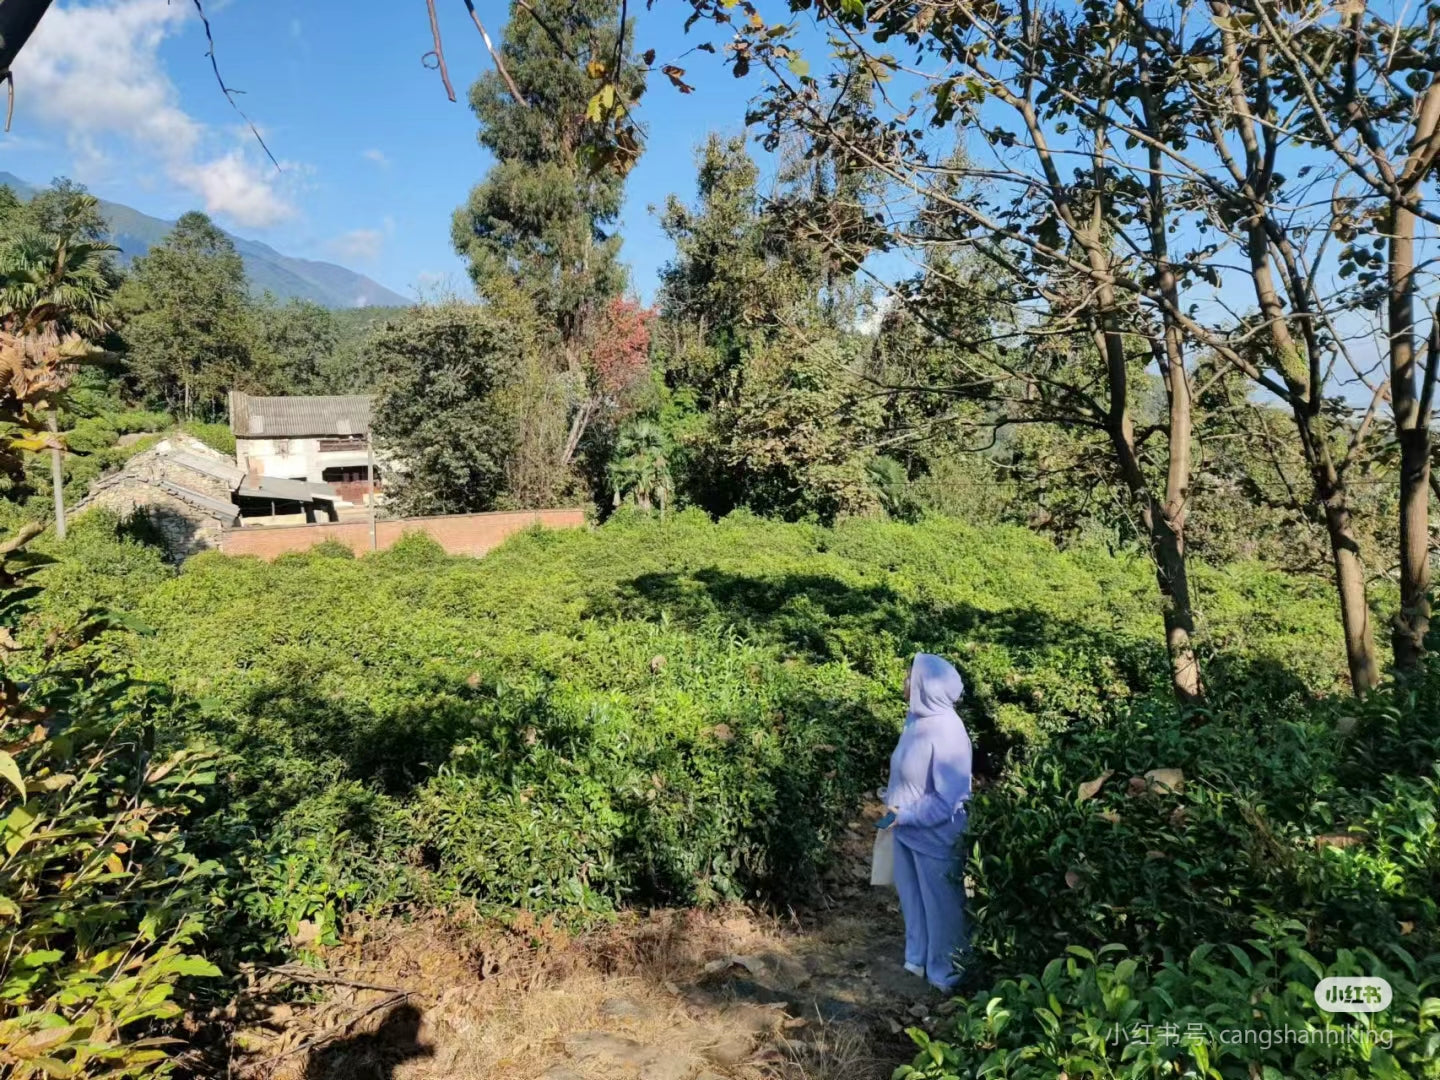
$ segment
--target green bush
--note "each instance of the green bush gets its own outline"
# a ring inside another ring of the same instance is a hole
[[[977,959],[1001,973],[1034,970],[1069,944],[1091,947],[1118,941],[1139,955],[1168,958],[1204,942],[1242,941],[1252,921],[1267,911],[1282,911],[1303,922],[1315,947],[1332,950],[1363,940],[1372,947],[1420,941],[1439,948],[1440,838],[1436,809],[1440,804],[1440,718],[1433,681],[1397,709],[1391,696],[1379,693],[1363,704],[1337,698],[1318,702],[1304,694],[1277,700],[1253,677],[1241,693],[1219,697],[1205,714],[1182,716],[1160,703],[1135,708],[1122,723],[1071,732],[972,801]],[[1183,792],[1154,791],[1141,778],[1152,769],[1180,769],[1184,778]],[[1090,798],[1080,785],[1110,776]]]
[[[198,859],[186,845],[185,822],[214,773],[205,756],[185,750],[155,754],[150,689],[96,673],[80,645],[97,628],[82,623],[68,634],[51,634],[43,650],[5,649],[0,666],[0,829],[5,847],[0,863],[0,1072],[12,1077],[154,1077],[170,1071],[165,1041],[152,1038],[155,1023],[177,1016],[176,985],[185,978],[220,974],[192,948],[204,925],[204,882],[217,868]],[[16,630],[33,592],[19,586],[38,564],[33,557],[9,554],[0,567],[0,625]]]
[[[1344,950],[1326,965],[1308,950],[1301,924],[1270,919],[1257,922],[1248,941],[1225,948],[1202,944],[1178,960],[1150,965],[1125,956],[1124,945],[1107,946],[1096,953],[1074,945],[1038,973],[1007,979],[967,1000],[956,1017],[951,1041],[933,1040],[919,1029],[910,1033],[921,1049],[913,1064],[896,1069],[895,1080],[1051,1080],[1058,1076],[1086,1076],[1107,1080],[1139,1080],[1162,1076],[1276,1080],[1330,1076],[1416,1080],[1440,1078],[1440,956],[1417,957],[1401,948],[1388,949],[1386,959],[1370,949]],[[1347,975],[1379,976],[1392,983],[1391,1007],[1377,1014],[1326,1013],[1317,1006],[1313,988],[1322,977]]]
[[[993,773],[1010,757],[1017,765],[1076,723],[1103,728],[1138,700],[1169,700],[1152,573],[1146,562],[1080,549],[1064,553],[1017,528],[979,529],[939,518],[914,525],[856,520],[837,528],[769,523],[741,513],[717,524],[688,511],[657,522],[623,514],[601,529],[525,533],[483,560],[450,557],[422,535],[360,559],[297,555],[270,563],[202,554],[140,596],[135,614],[158,632],[135,643],[126,661],[206,706],[169,735],[218,743],[226,755],[224,808],[205,824],[207,849],[239,860],[232,913],[269,940],[308,919],[330,927],[347,907],[472,899],[492,907],[599,910],[627,901],[684,903],[800,890],[817,877],[836,827],[877,784],[904,711],[898,691],[907,657],[919,648],[956,656],[971,688],[967,717]],[[1226,614],[1206,630],[1229,635],[1248,663],[1232,665],[1234,677],[1268,680],[1283,697],[1297,668],[1342,670],[1327,601],[1295,592],[1283,636],[1254,621],[1245,596],[1285,590],[1275,577],[1246,568],[1206,578],[1200,596]]]
[[[181,426],[181,430],[213,449],[228,457],[233,458],[236,452],[236,441],[228,423],[210,423],[192,420],[184,422]]]
[[[974,946],[967,971],[972,985],[993,984],[970,999],[954,1029],[935,1042],[917,1032],[923,1053],[896,1077],[1133,1077],[1178,1074],[1212,1077],[1438,1077],[1440,1071],[1440,665],[1424,678],[1376,692],[1360,703],[1341,696],[1320,698],[1255,670],[1196,710],[1181,712],[1161,701],[1139,702],[1109,724],[1075,727],[1052,740],[971,802]],[[1371,974],[1390,980],[1395,1002],[1370,1025],[1389,1041],[1382,1045],[1339,1038],[1358,1022],[1318,1012],[1311,990],[1327,975]],[[1195,1041],[1137,1046],[1113,1033],[1115,1023],[1195,1027]],[[1220,1031],[1269,1032],[1299,1032],[1284,1043],[1224,1043]]]

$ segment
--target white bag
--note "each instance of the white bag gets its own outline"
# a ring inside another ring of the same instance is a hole
[[[871,880],[872,886],[894,886],[894,834],[892,829],[877,831],[872,857]]]

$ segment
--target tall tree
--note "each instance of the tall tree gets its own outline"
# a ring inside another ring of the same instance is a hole
[[[741,505],[790,518],[814,515],[826,520],[879,506],[866,470],[880,412],[861,384],[862,348],[850,325],[851,309],[835,300],[847,292],[854,268],[836,264],[804,231],[805,207],[826,201],[816,195],[835,173],[806,168],[791,154],[775,200],[761,197],[758,170],[741,139],[711,136],[699,152],[696,202],[692,207],[672,195],[660,220],[676,247],[676,258],[661,271],[659,351],[671,392],[692,402],[701,419],[678,432],[677,468],[686,497],[719,514]]]
[[[66,536],[63,465],[58,413],[76,363],[98,352],[92,345],[111,331],[111,301],[118,275],[110,255],[117,249],[104,241],[105,232],[97,201],[76,185],[63,181],[25,205],[13,197],[0,199],[0,350],[4,355],[3,366],[16,411],[0,420],[23,429],[32,427],[33,410],[43,411],[48,433],[57,535]]]
[[[735,29],[729,52],[737,75],[762,66],[772,79],[757,109],[775,137],[799,129],[832,154],[859,158],[886,176],[892,207],[886,225],[897,246],[928,252],[940,247],[974,252],[1005,272],[1021,341],[1061,335],[1092,342],[1095,379],[1030,380],[1031,348],[1023,346],[1002,369],[1007,380],[1035,389],[1050,419],[1103,430],[1155,557],[1177,693],[1191,698],[1197,690],[1185,554],[1194,446],[1195,357],[1208,351],[1284,404],[1311,476],[1309,506],[1326,519],[1354,689],[1363,694],[1379,677],[1349,476],[1373,451],[1375,414],[1391,383],[1371,379],[1349,344],[1359,312],[1384,308],[1403,455],[1411,461],[1402,513],[1406,543],[1396,651],[1417,654],[1426,623],[1428,414],[1434,383],[1419,376],[1415,303],[1418,276],[1426,264],[1411,241],[1413,220],[1440,220],[1421,195],[1440,150],[1440,91],[1431,91],[1434,47],[1424,11],[1372,16],[1366,4],[1285,6],[1269,0],[1183,5],[1124,0],[1115,6],[971,2],[825,6],[816,10],[840,62],[828,74],[812,75],[790,26],[758,11],[741,23],[720,0],[692,0],[696,9]],[[902,68],[888,48],[897,39],[914,51],[902,67],[918,89],[888,116],[819,107],[825,92],[860,62],[886,74]],[[1168,397],[1166,416],[1158,425],[1140,423],[1132,406],[1136,364],[1145,360],[1161,373]],[[1379,304],[1369,259],[1354,256],[1355,240],[1375,225],[1391,236]],[[941,156],[964,136],[989,147],[986,161],[952,167]],[[1348,374],[1371,394],[1370,408],[1356,412],[1341,397]],[[1233,311],[1236,285],[1253,293],[1254,313]],[[1344,282],[1359,266],[1358,289]]]
[[[252,330],[244,266],[232,242],[204,213],[188,212],[162,242],[137,261],[119,297],[127,319],[125,332],[131,376],[145,396],[188,418],[218,416],[230,389],[261,389],[252,378]]]
[[[338,322],[331,311],[312,301],[295,298],[283,303],[268,293],[253,305],[254,335],[252,362],[256,380],[272,393],[299,395],[342,393],[334,385],[339,379],[337,370],[341,336]]]
[[[556,375],[567,380],[570,434],[561,447],[562,464],[569,465],[595,415],[596,372],[586,359],[597,321],[624,289],[626,275],[618,259],[620,236],[613,230],[621,208],[624,178],[618,170],[595,167],[593,134],[617,109],[612,86],[610,102],[597,101],[597,92],[618,81],[625,101],[637,98],[643,89],[643,72],[631,54],[628,26],[622,42],[614,0],[520,0],[512,5],[509,29],[501,53],[511,84],[496,70],[483,75],[471,88],[470,104],[481,124],[479,142],[495,158],[495,165],[454,216],[453,239],[482,297],[493,302],[515,288],[532,304],[556,342],[558,361]]]
[[[1440,151],[1440,45],[1434,37],[1434,11],[1365,3],[1293,8],[1270,0],[1211,0],[1212,17],[1220,30],[1229,71],[1245,70],[1248,93],[1237,106],[1240,122],[1264,131],[1253,138],[1274,155],[1273,123],[1283,110],[1319,154],[1323,172],[1335,180],[1327,194],[1334,211],[1333,232],[1347,243],[1340,254],[1344,274],[1354,275],[1361,285],[1349,304],[1377,311],[1400,457],[1399,546],[1400,609],[1393,618],[1391,639],[1397,670],[1412,671],[1420,665],[1430,621],[1430,494],[1431,424],[1435,382],[1440,373],[1440,330],[1433,312],[1418,311],[1422,296],[1435,290],[1433,227],[1440,219],[1434,182]],[[1315,286],[1309,282],[1300,312],[1316,311]],[[1422,324],[1430,316],[1428,339]]]
[[[394,462],[386,477],[387,503],[401,514],[422,515],[494,510],[503,496],[516,440],[515,414],[506,393],[524,359],[534,351],[534,343],[526,339],[524,323],[482,306],[449,303],[411,309],[376,333],[367,344],[372,368],[377,374],[373,429],[381,469]]]

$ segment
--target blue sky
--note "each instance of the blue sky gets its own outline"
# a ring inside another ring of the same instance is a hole
[[[209,0],[221,71],[285,168],[276,174],[221,94],[206,59],[203,33],[188,0],[58,0],[15,68],[17,101],[13,132],[0,138],[0,168],[40,184],[62,174],[84,182],[98,195],[168,219],[192,208],[206,209],[231,231],[267,242],[286,254],[341,262],[408,296],[449,287],[468,291],[464,268],[449,243],[450,215],[488,167],[464,94],[489,61],[461,0],[438,0],[449,68],[460,101],[447,101],[438,74],[421,64],[432,43],[422,0]],[[622,231],[635,286],[648,299],[671,249],[649,210],[672,192],[692,196],[694,149],[708,130],[739,133],[753,80],[733,80],[717,58],[698,52],[678,60],[697,92],[681,96],[659,77],[646,96],[640,116],[650,132],[647,152],[629,179]],[[638,46],[657,49],[657,64],[678,57],[703,37],[683,34],[684,7],[661,0],[651,13],[638,4]],[[477,8],[494,38],[503,30],[507,0],[479,0]]]

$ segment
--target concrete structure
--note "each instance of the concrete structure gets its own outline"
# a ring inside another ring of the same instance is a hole
[[[585,515],[582,509],[486,513],[378,521],[375,526],[377,548],[384,550],[408,533],[421,532],[427,534],[451,554],[480,556],[500,545],[508,537],[531,527],[562,528],[584,526]],[[225,530],[221,537],[221,549],[225,554],[254,555],[269,560],[286,553],[305,551],[325,541],[336,541],[349,547],[358,555],[371,551],[371,525],[365,521],[343,521],[326,524],[252,527]]]
[[[236,465],[253,478],[275,478],[329,484],[344,503],[364,504],[374,489],[370,472],[372,465],[369,440],[371,408],[368,396],[258,397],[232,391],[230,398],[230,425],[236,439]]]
[[[227,457],[188,435],[176,432],[134,457],[119,471],[100,478],[74,510],[77,514],[91,507],[105,507],[125,519],[142,511],[162,537],[168,556],[177,562],[201,550],[219,547],[222,530],[240,525],[242,517],[272,517],[278,513],[293,513],[301,520],[314,522],[318,516],[336,520],[338,495],[327,485],[249,476]]]

